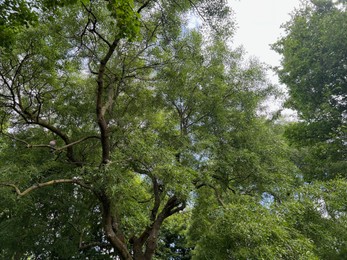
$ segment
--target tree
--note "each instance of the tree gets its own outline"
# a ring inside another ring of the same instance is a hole
[[[2,0],[0,3],[0,47],[10,48],[13,43],[15,39],[15,35],[20,32],[24,29],[38,24],[38,20],[40,15],[44,14],[49,17],[53,15],[57,8],[63,6],[73,4],[77,2],[77,0],[56,0],[58,1],[36,0],[29,1],[25,0]]]
[[[203,52],[202,38],[198,33],[182,31],[181,17],[191,9],[205,15],[206,23],[215,25],[215,16],[222,18],[228,14],[223,2],[187,1],[174,2],[168,1],[73,1],[48,14],[37,12],[32,21],[38,18],[38,23],[21,29],[13,35],[12,48],[2,48],[0,71],[1,81],[2,149],[1,186],[2,205],[1,224],[8,241],[1,241],[3,257],[80,258],[90,255],[100,259],[118,256],[122,259],[151,259],[155,251],[159,232],[164,220],[184,209],[191,192],[201,184],[200,180],[205,174],[199,174],[199,161],[204,160],[203,138],[210,135],[218,116],[211,115],[222,112],[224,102],[230,102],[235,116],[247,117],[248,111],[241,112],[240,107],[256,108],[256,100],[246,100],[244,96],[258,93],[253,88],[259,79],[259,69],[244,71],[238,79],[238,57],[226,56],[231,62],[222,59],[221,52],[207,56]],[[236,73],[227,83],[223,83],[224,68]],[[220,25],[212,30],[215,39],[223,37]],[[19,251],[14,248],[19,237],[23,242]],[[231,99],[235,91],[243,100]],[[227,50],[217,41],[216,47]],[[48,145],[55,139],[56,146]],[[221,68],[219,77],[213,78]],[[14,196],[25,197],[18,201]],[[184,64],[190,60],[190,68]],[[21,2],[28,5],[35,2]],[[197,71],[190,71],[194,65]]]
[[[311,241],[314,245],[312,252],[320,259],[342,259],[346,257],[346,243],[347,239],[345,234],[347,229],[346,222],[346,209],[344,203],[344,199],[346,195],[346,179],[338,178],[330,181],[316,181],[310,184],[303,185],[297,188],[294,195],[279,207],[279,214],[287,219],[287,225],[292,226],[298,232]]]
[[[346,114],[347,108],[346,103],[347,89],[346,72],[345,74],[347,49],[344,43],[347,39],[346,26],[346,4],[344,0],[337,3],[330,1],[307,1],[305,6],[296,12],[290,22],[285,25],[287,34],[273,46],[283,56],[282,66],[279,70],[279,76],[281,81],[288,86],[290,97],[287,103],[289,107],[297,110],[302,121],[288,128],[287,133],[291,140],[301,146],[311,147],[304,164],[309,165],[305,170],[307,178],[333,178],[334,176],[346,174]]]
[[[341,259],[345,257],[345,251],[346,237],[339,232],[346,229],[345,223],[346,209],[340,204],[345,195],[347,150],[346,141],[346,111],[347,84],[345,71],[347,50],[344,43],[347,39],[346,28],[346,1],[332,1],[328,0],[316,1],[311,1],[305,1],[303,6],[293,14],[292,19],[284,26],[287,34],[274,45],[274,49],[282,55],[282,63],[278,71],[280,79],[288,88],[290,96],[287,102],[287,106],[297,110],[300,120],[287,126],[285,134],[289,141],[297,150],[293,155],[293,160],[301,171],[302,184],[297,187],[292,198],[286,201],[282,212],[286,212],[288,221],[306,237],[315,243],[313,251],[320,259]]]
[[[276,128],[270,127],[269,123],[255,117],[244,125],[243,131],[236,131],[230,134],[230,139],[237,141],[241,148],[235,149],[235,143],[226,143],[221,147],[224,152],[222,157],[215,161],[217,165],[224,165],[231,168],[220,172],[229,172],[229,186],[222,188],[216,189],[218,184],[225,185],[228,181],[206,185],[199,189],[194,207],[189,235],[190,239],[195,246],[193,253],[193,259],[213,258],[220,259],[295,259],[299,256],[303,259],[318,259],[314,251],[315,246],[308,237],[288,221],[299,213],[295,212],[294,216],[282,213],[287,211],[285,206],[301,182],[299,177],[300,172],[290,160],[291,150],[277,132]],[[302,206],[302,201],[293,199],[292,203],[298,206]]]
[[[264,68],[256,60],[244,61],[242,50],[231,50],[226,43],[234,28],[225,1],[160,0],[84,1],[21,1],[21,5],[9,5],[4,13],[16,12],[30,15],[13,26],[17,18],[10,16],[3,24],[5,28],[15,28],[10,43],[1,45],[0,75],[1,131],[0,148],[0,256],[6,259],[167,259],[197,259],[212,253],[222,258],[282,258],[295,259],[298,255],[308,258],[343,256],[344,236],[336,239],[337,225],[345,227],[344,206],[336,200],[343,195],[344,183],[336,181],[338,191],[329,182],[306,187],[300,171],[290,160],[292,151],[278,133],[279,129],[258,115],[258,107],[274,89],[266,80]],[[198,31],[187,26],[192,16],[199,16],[202,24]],[[313,233],[319,229],[328,239],[318,239]],[[311,214],[315,221],[306,227],[299,222],[308,223]],[[320,212],[321,200],[327,209]]]
[[[209,232],[206,232],[200,236],[194,232],[195,236],[199,238],[193,259],[209,259],[213,258],[218,259],[296,259],[300,256],[301,259],[320,259],[313,253],[314,245],[311,241],[292,226],[288,225],[286,219],[281,217],[259,204],[259,202],[246,197],[241,198],[224,208],[218,207],[211,211],[210,210],[209,219],[203,224],[208,225]]]

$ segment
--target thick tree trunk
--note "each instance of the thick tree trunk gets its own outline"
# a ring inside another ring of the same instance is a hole
[[[139,237],[134,237],[130,239],[131,249],[128,248],[128,244],[122,231],[118,220],[116,214],[112,211],[111,202],[105,192],[100,191],[96,194],[102,204],[102,210],[103,226],[106,237],[111,244],[119,254],[119,257],[123,260],[148,260],[152,259],[156,249],[157,249],[157,241],[161,226],[164,220],[170,216],[184,209],[185,203],[180,201],[175,195],[169,198],[161,212],[155,218],[151,225],[149,225]]]
[[[133,244],[134,260],[148,260],[152,259],[153,256],[157,247],[157,241],[161,225],[164,219],[158,219],[155,223],[146,229],[146,230],[141,237],[134,239],[133,240]],[[145,252],[143,251],[145,248]]]
[[[134,260],[151,260],[157,248],[157,243],[158,237],[160,230],[162,224],[165,219],[185,208],[185,203],[178,200],[176,196],[172,196],[167,202],[163,209],[156,217],[151,225],[147,227],[140,237],[132,239],[134,256]]]
[[[133,260],[133,258],[129,250],[128,249],[126,241],[124,237],[124,236],[119,228],[119,225],[116,218],[112,212],[110,200],[108,198],[105,193],[101,192],[103,193],[98,194],[99,200],[101,201],[103,208],[102,216],[103,218],[103,226],[106,237],[110,243],[115,249],[119,254],[120,258],[123,260]]]

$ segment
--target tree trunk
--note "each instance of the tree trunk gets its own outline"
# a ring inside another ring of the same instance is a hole
[[[115,250],[119,252],[119,255],[122,260],[133,260],[133,258],[131,254],[128,249],[124,236],[119,228],[119,224],[117,223],[117,219],[112,213],[111,204],[109,199],[103,192],[99,194],[99,198],[102,203],[103,209],[102,215],[103,219],[103,226],[106,237],[110,243],[115,249]]]
[[[133,244],[134,260],[148,260],[152,259],[153,256],[157,247],[157,241],[161,225],[164,219],[158,219],[149,227],[148,227],[142,236],[133,240]],[[143,249],[145,249],[145,252],[143,252]],[[144,246],[145,244],[145,248],[143,248]]]

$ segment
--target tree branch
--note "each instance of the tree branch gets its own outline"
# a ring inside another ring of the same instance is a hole
[[[216,198],[219,204],[224,208],[225,208],[225,204],[220,195],[217,188],[210,184],[202,183],[201,184],[197,184],[195,185],[196,189],[199,189],[203,187],[208,187],[212,189],[214,191],[215,195]],[[235,195],[235,191],[228,186],[228,190],[229,188]]]
[[[154,198],[154,203],[153,207],[151,211],[151,215],[150,217],[151,221],[154,221],[156,218],[161,201],[160,198],[160,190],[158,181],[156,177],[154,176],[150,179],[152,179],[153,186]]]
[[[102,209],[103,226],[106,237],[113,247],[117,249],[122,259],[126,260],[133,259],[128,249],[126,244],[124,235],[119,227],[119,222],[112,213],[111,205],[111,201],[107,196],[104,191],[100,191],[96,192],[94,191],[96,195],[102,204]]]
[[[36,184],[28,188],[22,192],[16,185],[12,184],[4,183],[0,183],[1,186],[5,186],[10,187],[14,189],[18,196],[24,196],[33,191],[40,188],[56,184],[63,183],[68,183],[77,184],[87,189],[90,189],[90,187],[79,179],[75,178],[77,179],[62,179],[52,180],[47,182],[41,183]]]
[[[95,138],[96,139],[100,139],[100,137],[98,136],[89,136],[85,137],[81,139],[70,143],[66,145],[55,149],[56,151],[60,151],[69,147],[77,144],[89,139]]]
[[[152,0],[150,0],[146,1],[142,6],[141,5],[137,11],[137,13],[140,13],[142,10],[143,9],[147,7],[151,1]]]
[[[82,251],[90,249],[95,247],[106,248],[110,247],[112,246],[108,243],[99,242],[95,242],[85,243],[81,242],[79,245],[79,250]]]
[[[206,22],[206,20],[204,16],[200,11],[196,4],[191,0],[189,0],[189,2],[191,5],[196,11],[201,19],[205,22]]]
[[[84,30],[84,31],[87,30],[91,32],[96,34],[100,39],[110,47],[111,47],[111,43],[104,38],[101,34],[96,31],[97,18],[96,17],[92,11],[92,10],[87,8],[85,4],[82,1],[82,4],[84,8],[93,18],[93,21],[92,19],[88,19],[88,22]],[[88,26],[90,22],[92,23],[93,27],[92,29],[88,29]]]
[[[24,144],[28,148],[32,148],[36,147],[43,148],[47,148],[52,149],[56,151],[60,151],[65,149],[82,142],[86,140],[94,138],[96,139],[100,139],[100,137],[98,136],[88,136],[76,141],[69,143],[68,144],[58,148],[53,147],[49,145],[41,144],[31,144],[24,140],[18,138],[13,135],[8,134],[2,131],[0,131],[1,134],[8,137],[13,140],[15,140]]]
[[[103,59],[100,62],[98,73],[97,82],[98,86],[97,87],[97,93],[96,108],[97,120],[99,127],[101,135],[102,153],[102,164],[107,164],[109,161],[110,153],[110,149],[109,130],[108,123],[105,117],[105,113],[108,108],[109,107],[105,107],[105,102],[103,98],[104,92],[104,78],[106,70],[106,66],[108,62],[113,54],[121,38],[116,38],[111,45]]]

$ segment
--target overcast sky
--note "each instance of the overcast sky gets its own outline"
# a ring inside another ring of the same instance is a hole
[[[290,13],[300,5],[300,0],[229,0],[230,3],[235,13],[235,17],[238,27],[233,41],[234,47],[243,45],[248,57],[256,56],[260,61],[272,66],[276,66],[280,65],[280,56],[275,52],[271,50],[270,45],[277,41],[284,34],[284,30],[281,27],[282,24],[290,20]],[[283,100],[268,99],[267,104],[269,109],[268,112],[279,109],[283,101]],[[295,112],[289,109],[282,110],[282,115],[289,121],[298,120]],[[271,81],[278,84],[278,76],[273,72],[269,71],[268,75]]]
[[[280,26],[291,18],[289,14],[293,11],[295,7],[299,7],[300,0],[229,0],[230,3],[235,13],[236,20],[238,27],[234,40],[234,44],[237,46],[242,44],[246,50],[249,56],[256,56],[263,62],[275,66],[279,65],[279,55],[270,49],[269,45],[275,42],[284,32],[280,27]]]

